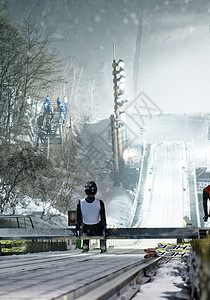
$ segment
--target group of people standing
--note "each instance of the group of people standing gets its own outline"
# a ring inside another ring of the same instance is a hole
[[[63,114],[63,115],[65,119],[68,108],[68,100],[66,96],[64,96],[63,101],[63,103],[60,99],[60,97],[57,98],[57,104],[58,108],[62,114]],[[52,110],[52,108],[50,104],[51,102],[49,96],[48,94],[47,96],[44,103],[43,102],[44,111],[45,113],[50,112],[48,111]]]
[[[45,123],[45,127],[47,134],[50,134],[51,132],[51,122],[53,118],[54,114],[53,113],[53,108],[50,104],[50,100],[49,96],[47,96],[43,105],[44,107],[44,111]]]
[[[50,100],[49,96],[47,96],[43,105],[44,107],[44,113],[39,115],[38,119],[37,120],[37,124],[39,128],[38,135],[39,140],[43,143],[46,141],[46,136],[51,133],[51,122],[53,118],[54,114],[53,113],[53,106],[52,108],[50,104]]]
[[[52,106],[51,105],[51,101],[49,96],[48,94],[43,104],[44,112],[43,114],[40,114],[37,120],[37,124],[39,128],[39,132],[38,135],[41,142],[44,143],[46,138],[46,135],[51,133],[52,128],[51,123],[54,116],[54,111]],[[60,111],[60,117],[61,123],[64,123],[65,117],[66,119],[66,115],[68,108],[68,100],[66,96],[64,96],[63,101],[62,103],[59,97],[57,99],[58,110]]]

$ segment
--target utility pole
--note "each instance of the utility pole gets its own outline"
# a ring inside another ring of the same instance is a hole
[[[112,139],[113,156],[114,158],[114,181],[116,186],[118,186],[120,185],[119,168],[119,163],[118,148],[116,132],[115,123],[115,118],[113,114],[112,114],[110,118],[111,119],[111,123]]]
[[[124,77],[125,72],[123,68],[124,66],[124,61],[120,59],[119,61],[115,61],[115,47],[113,44],[113,55],[114,57],[112,65],[113,69],[113,79],[114,101],[114,115],[111,116],[112,138],[113,149],[114,161],[115,177],[115,181],[116,185],[119,185],[121,178],[123,170],[123,146],[122,135],[120,115],[121,113],[120,109],[123,104],[128,101],[120,99],[120,96],[124,94],[125,86],[124,81],[125,83],[125,75]]]

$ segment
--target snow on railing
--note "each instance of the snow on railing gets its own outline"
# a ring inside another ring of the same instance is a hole
[[[195,199],[196,208],[197,222],[197,226],[199,227],[201,226],[199,212],[198,194],[197,191],[196,176],[195,162],[194,151],[194,142],[193,145],[193,151],[192,160],[194,168],[193,167],[194,183]]]
[[[182,159],[183,163],[182,168],[182,183],[183,193],[182,191],[183,198],[182,196],[183,204],[183,216],[188,216],[186,217],[190,218],[190,207],[189,190],[189,184],[187,176],[187,155],[186,144],[184,143],[182,143]]]
[[[198,197],[197,193],[196,180],[196,172],[195,168],[194,151],[194,144],[192,143],[187,143],[186,147],[187,153],[187,163],[188,169],[187,167],[188,175],[189,194],[190,200],[191,198],[190,202],[194,204],[193,205],[195,205],[195,213],[197,221],[197,226],[199,227],[201,226],[200,222],[199,211]],[[193,206],[189,209],[191,210],[191,216],[193,212],[192,210]]]
[[[138,202],[138,200],[140,196],[141,185],[142,181],[142,177],[144,166],[145,157],[146,147],[146,142],[144,139],[143,144],[143,150],[142,161],[140,171],[139,179],[134,201],[132,209],[129,220],[128,219],[127,226],[130,227],[131,227],[133,221],[135,216]]]
[[[156,152],[155,150],[156,146],[157,145],[153,144],[150,149],[150,155],[148,161],[148,168],[144,190],[144,198],[143,198],[141,210],[139,219],[138,220],[134,227],[139,227],[140,225],[144,226],[147,224],[142,224],[143,220],[148,220],[148,218],[150,211],[151,202],[153,185],[154,181],[153,182],[154,171],[156,156]]]

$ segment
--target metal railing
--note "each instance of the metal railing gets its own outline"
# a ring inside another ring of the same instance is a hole
[[[161,238],[168,239],[194,239],[206,236],[208,231],[210,228],[182,227],[176,228],[169,227],[165,228],[110,228],[106,230],[107,234],[106,239],[157,239]],[[75,236],[75,229],[65,228],[52,228],[40,229],[32,228],[28,229],[16,228],[0,228],[0,240],[7,239],[34,239],[38,240],[47,239],[77,239]],[[81,234],[79,239],[100,239],[105,238],[102,236],[86,236]]]

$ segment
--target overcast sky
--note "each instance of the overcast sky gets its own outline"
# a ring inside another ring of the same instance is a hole
[[[175,9],[171,11],[163,10],[158,14],[153,14],[153,18],[148,16],[145,21],[145,25],[144,36],[142,44],[142,67],[143,71],[142,78],[142,89],[149,94],[151,98],[159,104],[164,112],[193,112],[208,111],[208,107],[210,95],[209,74],[209,59],[210,55],[209,38],[209,17],[208,4],[204,5],[204,1],[192,1],[187,5],[180,5],[179,9]]]
[[[125,98],[132,101],[137,94],[143,91],[158,105],[164,113],[170,112],[175,113],[208,112],[210,95],[209,70],[210,43],[209,38],[210,0],[81,0],[32,0],[8,0],[13,15],[20,23],[24,17],[31,15],[32,19],[42,30],[50,35],[54,44],[64,59],[69,55],[75,55],[80,59],[84,61],[92,77],[96,76],[96,84],[94,94],[94,101],[98,118],[107,118],[113,111],[113,87],[112,78],[113,42],[116,46],[116,59],[124,59],[127,80]],[[133,84],[136,79],[137,85]]]

